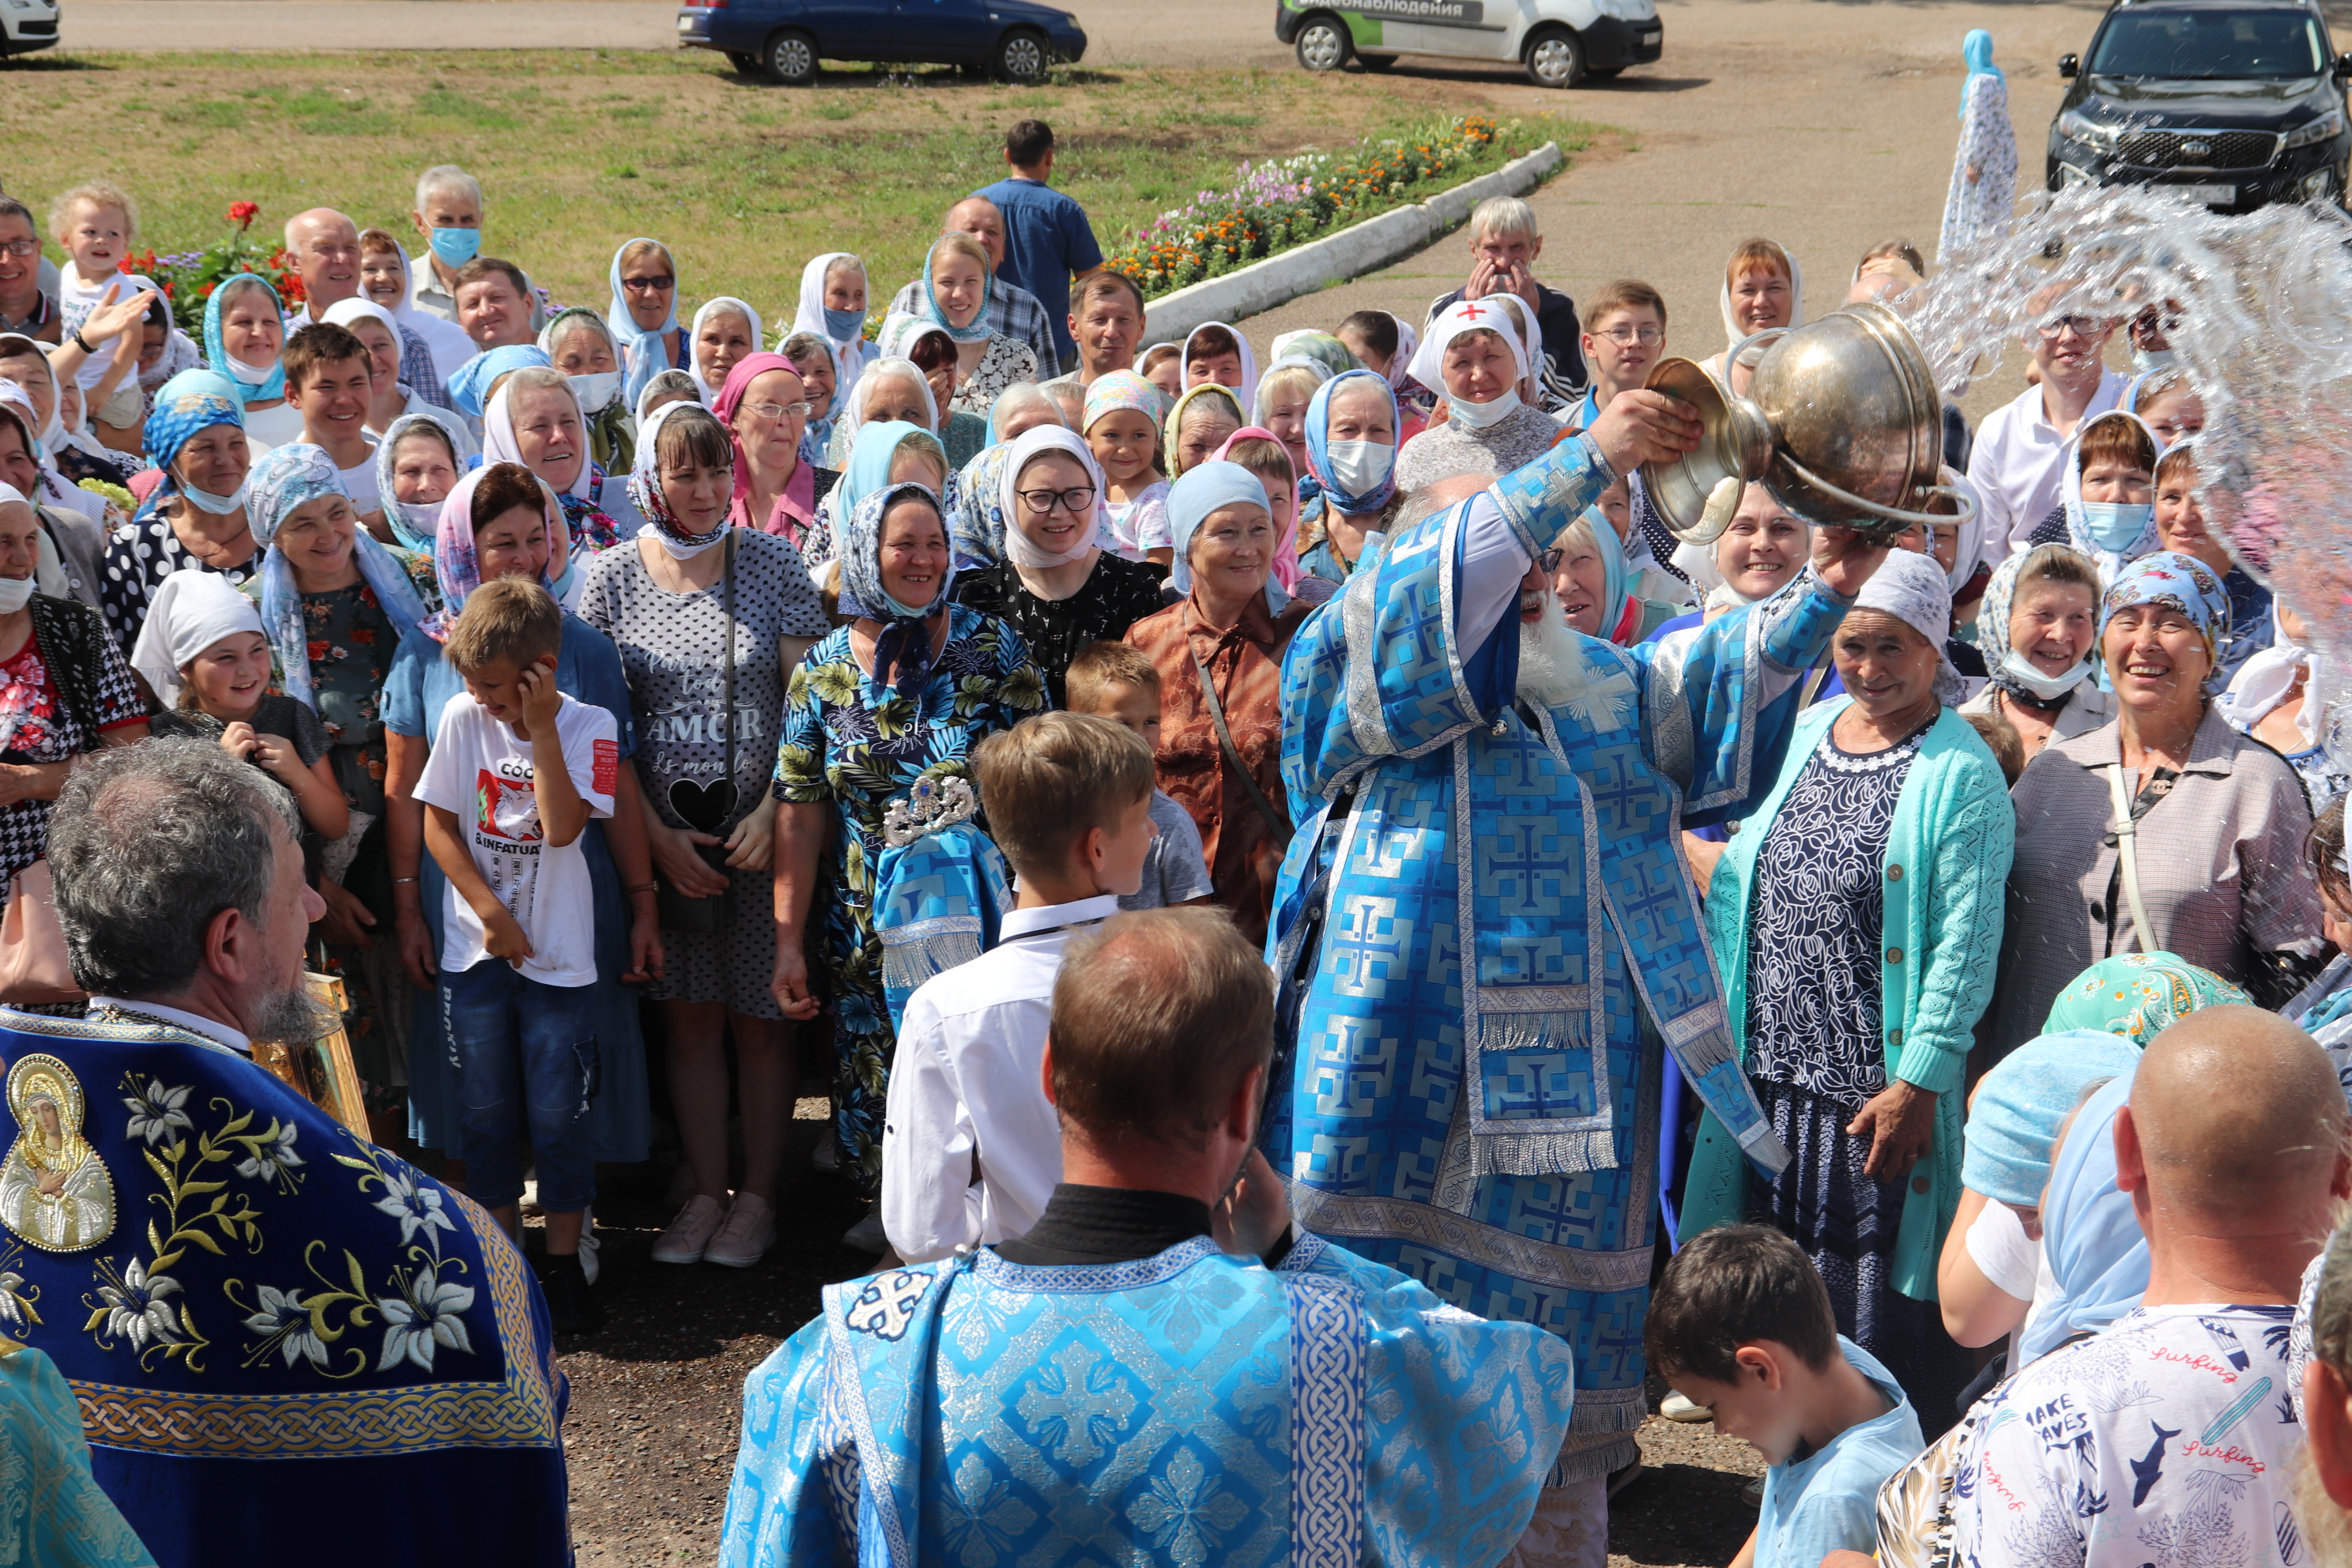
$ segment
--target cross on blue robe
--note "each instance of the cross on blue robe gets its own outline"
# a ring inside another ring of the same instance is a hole
[[[1565,698],[1546,708],[1518,700],[1517,579],[1613,479],[1589,439],[1577,437],[1472,499],[1374,545],[1341,593],[1304,623],[1284,659],[1285,778],[1300,821],[1279,880],[1268,947],[1297,1032],[1277,1062],[1263,1141],[1304,1226],[1413,1277],[1471,1313],[1540,1325],[1572,1345],[1577,1365],[1574,1426],[1548,1484],[1579,1482],[1629,1463],[1644,1407],[1643,1336],[1657,1189],[1656,1105],[1667,1054],[1768,1175],[1788,1160],[1739,1069],[1679,829],[1737,818],[1776,776],[1800,705],[1799,679],[1824,650],[1848,605],[1809,571],[1774,598],[1633,650],[1579,637]]]

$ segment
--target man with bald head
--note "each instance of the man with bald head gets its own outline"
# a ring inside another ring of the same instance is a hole
[[[2134,1073],[2092,1096],[2074,1125],[2095,1129],[2112,1112],[2115,1185],[2128,1195],[2147,1244],[2150,1282],[2139,1306],[2098,1334],[2050,1352],[1980,1403],[1961,1455],[1955,1506],[1956,1561],[2019,1568],[2138,1568],[2150,1563],[2225,1568],[2301,1561],[2289,1496],[2303,1431],[2291,1394],[2290,1328],[2303,1273],[2330,1230],[2334,1205],[2352,1193],[2346,1098],[2326,1057],[2308,1035],[2273,1014],[2244,1005],[2205,1008],[2151,1040]]]
[[[1061,361],[1052,321],[1040,300],[1005,274],[1006,230],[1003,216],[993,201],[973,195],[952,205],[942,220],[940,234],[963,233],[979,239],[988,258],[992,286],[977,323],[1032,348],[1041,367],[1050,369]],[[890,310],[923,318],[929,314],[921,279],[908,282],[891,300]]]
[[[330,309],[359,295],[360,249],[358,228],[349,216],[323,207],[304,211],[287,221],[284,232],[285,247],[295,258],[303,289],[303,305],[287,318],[288,337],[302,327],[324,321]],[[444,408],[454,408],[454,402],[438,374],[429,346],[423,338],[395,320],[392,324],[401,344],[400,382],[415,397]]]

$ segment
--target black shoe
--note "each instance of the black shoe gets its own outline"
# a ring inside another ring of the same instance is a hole
[[[546,1256],[537,1276],[549,1309],[553,1332],[559,1335],[594,1332],[603,1326],[603,1315],[576,1255]]]

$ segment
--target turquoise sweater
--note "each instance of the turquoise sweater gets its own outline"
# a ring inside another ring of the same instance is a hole
[[[1937,1262],[1960,1190],[1963,1070],[1977,1021],[1991,995],[2003,925],[2005,886],[2012,855],[2015,818],[2000,765],[1965,717],[1947,706],[1924,738],[1898,795],[1885,851],[1882,1005],[1888,1075],[1937,1094],[1933,1148],[1914,1169],[1899,1229],[1894,1284],[1906,1296],[1935,1300]],[[1827,730],[1853,699],[1839,698],[1816,705],[1799,720],[1780,776],[1759,809],[1742,823],[1714,873],[1706,903],[1710,937],[1724,979],[1731,1026],[1745,1059],[1748,932],[1757,856],[1787,795]],[[1751,1173],[1738,1146],[1708,1114],[1693,1152],[1679,1239],[1746,1217]]]

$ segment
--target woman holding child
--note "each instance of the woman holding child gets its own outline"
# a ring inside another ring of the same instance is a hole
[[[970,751],[980,739],[1048,707],[1045,681],[1018,634],[1000,619],[951,602],[954,566],[938,495],[923,484],[892,480],[861,498],[845,521],[841,565],[843,595],[859,606],[857,617],[820,641],[793,671],[773,783],[777,801],[773,992],[786,1017],[807,1020],[819,1011],[803,950],[811,912],[824,892],[824,943],[836,1018],[835,1133],[843,1163],[870,1200],[879,1193],[881,1125],[894,1040],[882,985],[881,944],[872,923],[873,873],[885,847],[884,814],[919,782],[968,777]],[[878,1215],[870,1213],[849,1243],[878,1252],[884,1244]]]

